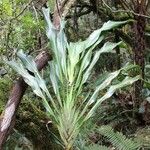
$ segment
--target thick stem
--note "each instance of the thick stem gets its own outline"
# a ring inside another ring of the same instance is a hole
[[[117,69],[120,69],[121,67],[120,53],[120,49],[118,45],[116,48],[117,60]],[[119,42],[120,38],[119,40],[119,36],[118,32],[115,32],[115,41],[116,43]]]
[[[73,148],[69,146],[67,146],[66,145],[65,150],[73,150]]]

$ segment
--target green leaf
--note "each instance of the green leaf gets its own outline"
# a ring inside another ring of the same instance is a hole
[[[102,102],[109,98],[113,95],[115,91],[119,89],[127,86],[132,84],[136,81],[140,79],[140,76],[136,76],[136,77],[131,78],[133,77],[127,77],[121,82],[115,85],[110,86],[110,87],[104,95],[104,97],[103,95],[100,99],[99,98],[88,113],[86,117],[85,116],[85,121],[91,117],[94,113],[95,111]]]
[[[122,42],[115,43],[107,42],[103,45],[103,46],[100,51],[102,52],[100,53],[105,53],[112,52],[113,49],[122,43]]]
[[[99,38],[100,37],[102,32],[105,31],[106,31],[110,30],[119,26],[127,23],[129,21],[109,21],[103,24],[102,28],[99,29],[94,31],[87,39],[86,42],[86,49],[93,45]]]
[[[96,52],[90,64],[90,65],[86,71],[83,76],[82,84],[84,84],[87,80],[91,72],[91,71],[98,60],[100,56],[102,53],[106,53],[112,51],[112,49],[113,49],[121,43],[122,42],[116,43],[112,43],[108,42],[104,44],[102,48],[98,51],[96,51]]]
[[[8,66],[9,65],[17,72],[23,77],[25,82],[30,86],[32,87],[30,88],[32,88],[34,93],[38,96],[42,98],[46,98],[45,97],[42,92],[39,86],[37,78],[36,78],[29,74],[25,68],[24,68],[22,64],[19,64],[13,61],[7,62]]]
[[[99,127],[97,130],[97,132],[106,137],[109,141],[110,143],[111,141],[111,144],[119,150],[136,150],[140,149],[141,145],[142,144],[137,143],[131,139],[129,139],[120,132],[115,132],[112,127],[108,125],[106,125]]]
[[[32,57],[30,56],[26,56],[23,52],[22,50],[21,50],[17,52],[17,55],[21,61],[22,61],[24,65],[27,69],[28,70],[34,73],[37,72],[38,72],[36,65]]]
[[[109,21],[105,23],[104,23],[101,29],[101,32],[110,30],[115,28],[121,25],[128,23],[128,21]]]
[[[115,79],[119,74],[121,70],[117,70],[119,71],[116,71],[112,73],[110,73],[104,81],[97,87],[96,88],[96,89],[91,97],[89,101],[89,105],[93,104],[95,102],[99,92],[100,91],[104,89],[110,85],[113,79]]]

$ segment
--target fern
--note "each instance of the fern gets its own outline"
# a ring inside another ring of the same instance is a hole
[[[124,135],[120,132],[114,132],[113,128],[111,126],[105,125],[103,127],[102,125],[99,129],[98,127],[98,132],[105,137],[111,142],[113,146],[120,150],[135,150],[140,149],[141,145],[140,144],[133,141],[134,140],[129,139]]]
[[[108,147],[96,144],[92,144],[84,148],[84,150],[110,150]]]

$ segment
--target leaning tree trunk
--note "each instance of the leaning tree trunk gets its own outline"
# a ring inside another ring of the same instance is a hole
[[[146,22],[146,18],[141,15],[144,15],[146,10],[145,6],[146,5],[141,2],[143,1],[139,1],[137,0],[137,2],[134,9],[137,14],[142,14],[140,15],[135,15],[135,21],[133,29],[135,34],[134,37],[134,46],[133,50],[134,54],[134,61],[136,65],[140,66],[141,70],[140,73],[142,78],[144,78],[144,69],[145,63],[144,59],[145,45],[145,35],[144,37]],[[134,84],[134,102],[135,108],[139,108],[140,105],[142,101],[142,94],[143,82],[140,80]]]

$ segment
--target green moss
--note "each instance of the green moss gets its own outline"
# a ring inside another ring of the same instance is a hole
[[[149,149],[150,147],[150,127],[147,127],[139,129],[138,130],[135,135],[135,140],[141,143],[144,147]]]
[[[0,114],[4,108],[5,104],[8,99],[10,89],[11,85],[10,79],[7,77],[3,77],[5,78],[0,78]]]
[[[40,100],[28,91],[29,94],[24,96],[19,107],[18,113],[17,113],[15,129],[22,135],[23,135],[32,142],[33,142],[34,149],[43,150],[41,149],[48,150],[50,149],[55,150],[59,150],[61,149],[59,145],[58,147],[54,138],[50,132],[52,132],[57,135],[57,131],[56,128],[52,125],[49,126],[50,133],[47,129],[46,125],[50,119],[48,118],[43,110],[43,108],[40,103],[42,101]],[[1,114],[7,101],[9,96],[10,91],[12,87],[11,85],[12,81],[10,81],[10,78],[6,77],[2,78],[0,78],[0,112]],[[15,146],[19,143],[19,139],[21,138],[14,138],[14,135],[16,135],[15,131],[10,137],[10,140],[6,143],[6,147],[7,145],[9,149],[10,148],[15,149]],[[11,142],[11,146],[10,144]]]
[[[17,115],[16,125],[15,127],[19,132],[19,133],[23,134],[33,143],[34,149],[39,150],[50,150],[48,149],[55,150],[61,150],[61,147],[56,143],[56,139],[54,138],[53,134],[58,134],[58,132],[56,128],[53,124],[49,124],[47,123],[52,121],[51,120],[51,119],[47,117],[45,111],[44,113],[43,108],[41,105],[41,99],[39,99],[32,94],[28,91],[29,94],[24,96],[20,105]],[[48,128],[47,127],[48,124]]]

